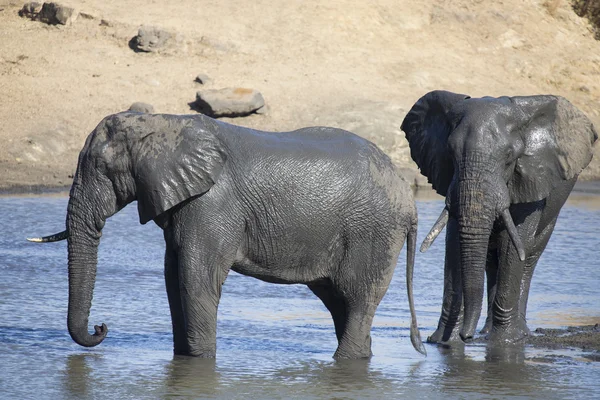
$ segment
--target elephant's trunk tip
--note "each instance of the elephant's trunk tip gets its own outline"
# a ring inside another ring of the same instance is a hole
[[[94,328],[95,333],[93,335],[89,335],[89,334],[85,328],[83,333],[78,331],[74,332],[70,330],[70,334],[74,341],[78,344],[85,347],[92,347],[96,346],[102,342],[106,338],[108,331],[108,326],[103,322],[101,326],[95,325]]]

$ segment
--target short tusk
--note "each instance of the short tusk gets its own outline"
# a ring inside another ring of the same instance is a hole
[[[444,228],[448,222],[449,214],[447,207],[445,207],[442,211],[439,217],[424,240],[420,248],[420,252],[424,252],[431,246],[433,242],[441,232]]]
[[[524,247],[518,233],[513,220],[507,207],[507,209],[502,210],[502,217],[505,225],[507,229],[509,235],[518,253],[520,261],[525,261],[525,254]]]
[[[38,243],[55,242],[64,240],[68,238],[68,231],[66,230],[59,233],[43,237],[35,238],[27,238],[28,241]]]

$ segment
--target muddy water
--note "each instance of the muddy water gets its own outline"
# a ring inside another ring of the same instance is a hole
[[[107,323],[110,336],[97,348],[85,349],[72,342],[66,330],[67,283],[66,243],[38,245],[25,242],[24,237],[52,233],[63,228],[67,198],[61,197],[0,197],[0,212],[5,218],[0,244],[0,398],[135,398],[308,398],[474,398],[598,398],[600,394],[600,363],[586,361],[581,350],[568,349],[554,350],[520,346],[496,352],[479,343],[454,350],[427,345],[428,358],[413,351],[408,338],[409,313],[405,292],[405,255],[402,251],[393,282],[377,313],[372,331],[374,356],[370,361],[334,362],[331,358],[336,346],[333,324],[323,305],[306,287],[269,284],[233,273],[226,279],[218,319],[218,353],[216,361],[172,356],[169,313],[162,274],[163,242],[160,230],[154,225],[139,226],[135,206],[130,206],[107,222],[100,248],[98,274],[90,324]],[[563,210],[552,239],[536,270],[529,305],[529,326],[550,328],[583,323],[600,322],[600,242],[598,231],[600,216],[598,197],[574,198]],[[418,255],[415,282],[416,303],[423,339],[434,330],[438,317],[442,289],[443,241],[438,241],[427,253]],[[444,204],[439,198],[419,200],[419,236],[421,241]]]

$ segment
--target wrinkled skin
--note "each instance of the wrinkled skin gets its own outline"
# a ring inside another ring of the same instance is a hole
[[[175,354],[211,358],[216,354],[216,317],[222,286],[230,270],[269,282],[284,284],[305,284],[321,299],[332,315],[339,344],[335,358],[362,358],[371,356],[370,328],[376,308],[388,288],[403,243],[408,236],[407,277],[411,291],[417,219],[415,206],[409,186],[397,173],[390,160],[373,144],[349,132],[331,128],[308,128],[288,133],[263,132],[231,125],[203,116],[150,115],[134,113],[122,113],[106,117],[90,135],[81,153],[69,200],[67,219],[69,282],[68,328],[73,340],[84,346],[96,346],[106,337],[107,325],[96,326],[94,335],[88,334],[88,322],[96,271],[98,245],[105,220],[136,199],[141,223],[152,221],[163,229],[166,244],[165,277],[172,322]],[[416,349],[422,350],[411,300],[412,321],[411,336]]]
[[[588,118],[565,99],[555,96],[499,97],[471,98],[465,95],[435,90],[422,97],[405,117],[402,126],[410,145],[412,157],[438,193],[446,197],[446,208],[423,244],[422,251],[428,247],[447,221],[443,306],[437,330],[428,338],[429,342],[437,343],[467,341],[473,337],[481,312],[484,289],[484,278],[487,274],[488,317],[483,331],[493,343],[515,342],[529,335],[526,320],[528,294],[534,269],[553,231],[558,215],[581,171],[590,161],[597,134]]]

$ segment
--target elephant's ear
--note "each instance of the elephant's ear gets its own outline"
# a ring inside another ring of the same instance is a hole
[[[139,139],[132,154],[140,223],[144,224],[166,211],[189,198],[205,193],[215,184],[226,160],[225,152],[218,138],[212,133],[214,126],[188,120],[176,119],[178,117],[154,116],[159,119],[152,132]]]
[[[454,123],[450,111],[454,105],[470,97],[463,94],[458,94],[446,91],[433,91],[426,94],[415,103],[402,122],[401,129],[405,132],[411,151],[411,156],[436,191],[441,195],[446,196],[448,188],[451,182],[454,172],[453,162],[447,146],[448,138],[453,128]]]
[[[579,174],[590,162],[593,154],[592,147],[598,135],[591,121],[578,109],[567,100],[558,96],[528,96],[511,98],[524,114],[524,118],[520,133],[524,144],[524,154],[517,159],[513,176],[508,184],[512,202],[517,203],[537,201],[547,197],[555,186],[562,181],[571,179]]]

